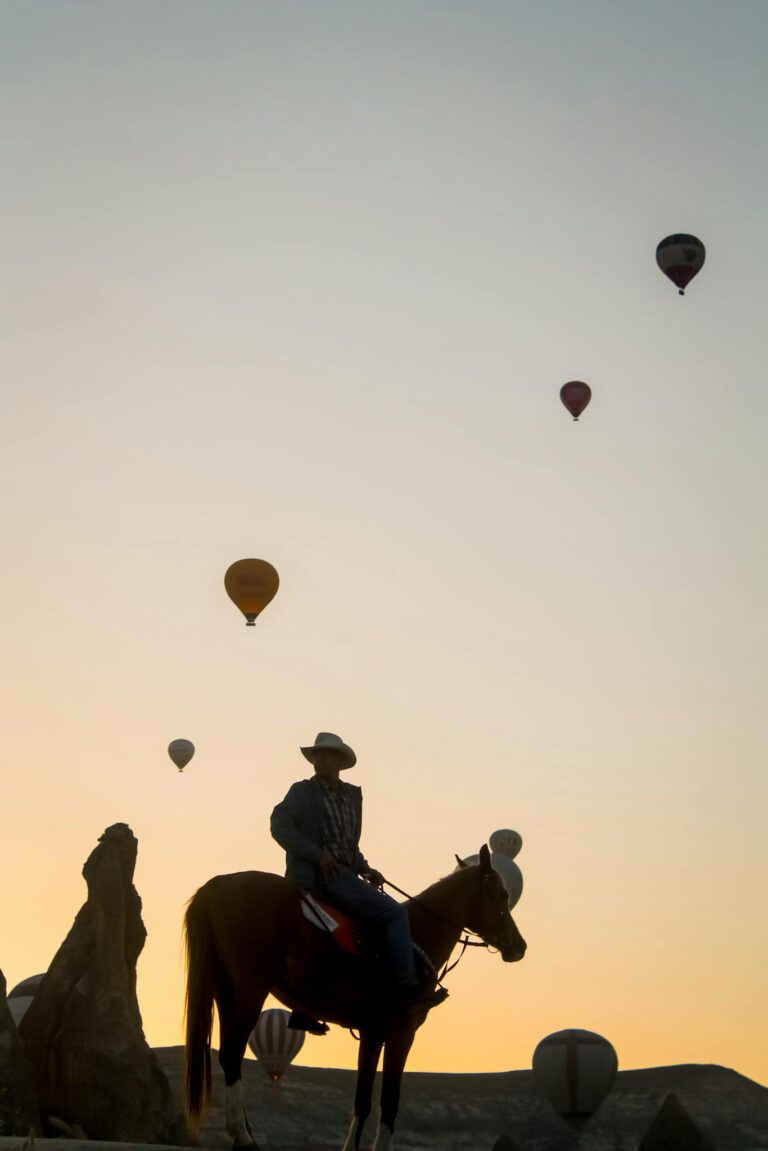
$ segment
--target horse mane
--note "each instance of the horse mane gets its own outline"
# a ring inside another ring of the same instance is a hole
[[[417,895],[409,898],[406,902],[409,906],[427,899],[440,888],[440,894],[451,881],[458,881],[463,872],[477,868],[480,864],[469,864],[464,868],[458,869],[438,879]],[[459,882],[464,882],[463,878]]]

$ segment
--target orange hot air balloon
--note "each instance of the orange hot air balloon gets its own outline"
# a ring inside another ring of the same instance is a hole
[[[563,404],[576,421],[590,402],[592,394],[589,385],[581,381],[570,381],[562,386],[560,390],[560,398]]]
[[[256,618],[275,596],[279,585],[279,577],[275,568],[267,561],[256,559],[242,559],[232,564],[225,573],[224,582],[227,593],[246,618],[246,626],[254,626]]]

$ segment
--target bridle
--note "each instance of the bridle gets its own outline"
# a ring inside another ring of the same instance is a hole
[[[431,967],[438,985],[443,986],[442,981],[458,964],[469,947],[485,948],[490,953],[498,952],[499,948],[483,939],[479,934],[441,913],[436,911],[417,896],[412,896],[387,879],[382,877],[385,884],[414,904],[429,912],[434,917],[453,927],[459,926],[459,938],[456,945],[461,944],[461,950],[456,960],[451,964],[446,963],[439,974],[422,948],[418,948],[420,955],[427,963]]]
[[[441,987],[445,978],[458,964],[469,947],[476,947],[485,948],[490,954],[500,949],[482,939],[479,934],[441,913],[436,911],[417,896],[410,895],[393,883],[382,876],[382,882],[378,886],[380,891],[386,885],[412,903],[417,905],[427,911],[435,918],[454,927],[459,927],[459,938],[456,945],[461,944],[461,950],[457,958],[451,964],[446,962],[439,974],[430,958],[420,945],[413,944],[423,962],[431,971],[434,976],[436,984]],[[360,1036],[356,1034],[354,1029],[349,1029],[352,1036],[359,1041]],[[476,936],[475,940],[469,937]]]

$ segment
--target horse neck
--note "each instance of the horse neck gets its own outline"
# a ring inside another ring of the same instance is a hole
[[[466,925],[473,886],[469,867],[456,872],[440,880],[420,894],[408,901],[407,906],[413,938],[428,955],[435,967],[439,967],[447,961]]]

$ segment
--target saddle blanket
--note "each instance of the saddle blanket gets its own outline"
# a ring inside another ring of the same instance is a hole
[[[303,892],[301,902],[302,913],[308,921],[329,934],[335,943],[344,950],[355,955],[361,955],[361,947],[352,920],[341,911],[317,900],[308,893]]]

